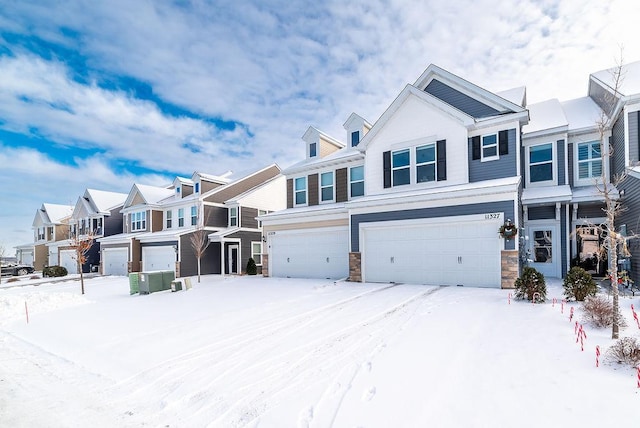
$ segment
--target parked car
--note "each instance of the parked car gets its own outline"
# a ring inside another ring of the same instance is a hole
[[[32,266],[20,264],[12,264],[6,265],[1,267],[1,276],[18,276],[30,274],[34,272],[34,268]]]

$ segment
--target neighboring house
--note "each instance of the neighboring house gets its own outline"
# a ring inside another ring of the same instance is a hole
[[[260,217],[268,242],[268,275],[285,277],[346,278],[356,281],[511,287],[525,259],[548,277],[563,277],[573,261],[589,258],[599,238],[592,226],[603,222],[603,199],[595,186],[602,167],[606,173],[618,172],[638,158],[638,109],[631,106],[633,97],[623,98],[626,121],[613,126],[613,140],[618,146],[611,171],[600,155],[597,122],[601,112],[596,96],[597,77],[591,76],[590,96],[561,103],[555,99],[527,106],[525,87],[494,94],[431,64],[412,86],[408,84],[373,126],[353,113],[345,124],[347,145],[311,127],[304,135],[307,159],[283,171],[287,178],[287,210]],[[630,206],[629,219],[622,216],[630,233],[631,219],[637,222],[640,205],[640,169],[632,168],[623,199]],[[500,226],[511,220],[519,232],[515,239],[505,240],[498,233]]]
[[[81,239],[86,238],[90,233],[96,240],[86,254],[86,261],[82,267],[83,272],[98,272],[100,265],[100,245],[97,239],[103,237],[121,233],[123,226],[123,217],[120,211],[128,194],[91,189],[86,189],[83,195],[78,198],[69,222],[69,240],[61,242],[58,249],[59,259],[58,264],[67,268],[69,273],[78,273],[77,258],[75,249],[71,247],[71,239],[76,238]]]
[[[34,257],[35,249],[33,243],[28,243],[30,244],[26,244],[20,245],[15,247],[16,251],[16,259],[17,263],[26,265],[33,266],[34,262]]]
[[[125,222],[123,233],[100,239],[103,256],[103,264],[106,268],[112,259],[128,259],[128,272],[163,270],[175,270],[177,276],[189,276],[197,274],[197,263],[190,237],[200,229],[211,242],[201,259],[201,274],[220,274],[224,265],[224,273],[241,273],[249,257],[253,255],[260,256],[262,249],[253,243],[262,243],[262,234],[255,217],[270,211],[285,208],[284,180],[277,165],[271,165],[236,179],[232,178],[231,173],[218,176],[196,172],[189,178],[177,177],[168,188],[134,185],[123,207]],[[105,269],[104,274],[126,274]]]
[[[69,231],[68,223],[74,207],[70,205],[63,205],[44,203],[36,212],[32,227],[34,230],[34,265],[35,270],[41,270],[46,266],[58,265],[58,260],[57,241],[67,240]]]

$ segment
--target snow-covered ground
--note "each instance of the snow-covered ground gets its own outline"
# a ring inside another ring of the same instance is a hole
[[[241,427],[453,427],[636,426],[640,399],[635,370],[615,363],[595,367],[595,345],[604,351],[612,342],[609,329],[599,330],[585,324],[585,351],[581,351],[568,316],[570,308],[551,304],[551,297],[562,298],[559,282],[549,284],[549,303],[538,305],[508,300],[508,290],[353,283],[312,280],[207,276],[191,290],[130,296],[126,277],[102,277],[86,280],[86,295],[80,295],[79,281],[69,281],[0,289],[0,425],[10,427],[143,427]],[[631,317],[630,304],[640,309],[640,298],[622,298],[621,306],[630,323],[620,336],[640,336],[640,331]],[[26,323],[25,301],[30,313]]]

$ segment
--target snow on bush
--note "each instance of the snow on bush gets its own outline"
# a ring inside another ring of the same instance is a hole
[[[575,266],[568,272],[563,282],[564,294],[567,299],[574,299],[577,301],[584,301],[587,296],[595,296],[597,292],[597,286],[591,275],[586,271],[583,268]]]
[[[601,295],[587,297],[585,300],[582,307],[583,313],[583,321],[591,324],[597,327],[610,327],[613,322],[613,304],[606,296]],[[627,325],[624,317],[619,316],[619,324],[622,328]]]
[[[623,337],[617,341],[614,345],[609,348],[607,352],[607,356],[608,360],[617,362],[622,364],[626,364],[633,367],[637,367],[640,363],[640,343],[635,337]]]
[[[547,290],[544,275],[532,267],[525,267],[520,277],[516,280],[514,285],[516,290],[514,295],[518,299],[523,299],[532,300],[535,294],[536,296],[536,302],[544,302],[546,299],[546,294]]]

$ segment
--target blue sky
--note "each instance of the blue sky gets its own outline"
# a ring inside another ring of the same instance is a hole
[[[44,202],[72,205],[87,187],[128,193],[133,183],[168,184],[175,175],[189,175],[196,170],[214,174],[275,162],[284,168],[305,156],[301,137],[310,124],[344,141],[342,125],[352,111],[373,123],[407,83],[412,83],[431,62],[494,92],[526,84],[529,103],[554,98],[565,100],[586,95],[588,73],[614,66],[622,45],[626,62],[640,60],[640,40],[634,32],[640,12],[640,4],[626,0],[600,1],[436,1],[366,0],[313,2],[291,1],[229,1],[72,0],[27,2],[5,1],[0,10],[0,210],[0,244],[9,247],[32,241],[31,225],[37,208]]]

